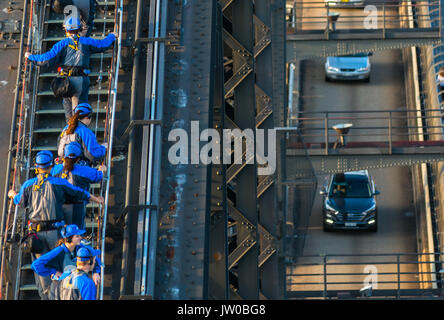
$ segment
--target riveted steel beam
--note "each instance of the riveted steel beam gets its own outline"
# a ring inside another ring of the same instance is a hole
[[[220,226],[212,225],[212,221],[218,223],[217,214],[223,213],[223,208],[218,212],[210,213],[217,205],[216,193],[212,199],[212,191],[221,186],[221,181],[217,180],[212,184],[213,167],[202,163],[176,164],[171,163],[167,156],[172,143],[166,140],[172,129],[179,128],[190,130],[191,123],[198,121],[201,128],[211,128],[215,115],[215,83],[216,49],[221,45],[216,43],[216,1],[195,0],[190,2],[176,1],[158,1],[167,6],[167,34],[174,34],[178,36],[175,46],[169,46],[163,56],[165,60],[164,68],[159,70],[164,72],[164,82],[157,101],[163,105],[161,136],[165,139],[160,143],[162,160],[157,162],[160,167],[155,173],[162,180],[157,190],[159,201],[156,225],[156,237],[150,236],[148,244],[154,248],[155,255],[150,257],[155,263],[153,276],[147,278],[147,282],[153,284],[153,298],[158,299],[208,299],[210,284],[210,246],[218,250],[217,243],[211,242],[210,231]],[[215,283],[223,286],[219,292],[227,291],[223,284],[215,282],[213,277],[211,289]],[[224,251],[222,247],[221,257],[223,262]]]
[[[401,155],[391,154],[393,155],[385,154],[357,154],[353,155],[309,155],[316,175],[339,173],[339,172],[354,171],[368,169],[378,169],[399,166],[410,166],[423,163],[430,163],[444,161],[444,154],[405,154]],[[303,177],[305,173],[305,170],[297,167],[296,165],[304,157],[296,156],[287,156],[287,178],[289,179]]]
[[[225,98],[233,91],[233,122],[242,130],[256,128],[255,83],[254,66],[254,56],[250,53],[254,52],[254,24],[253,20],[254,6],[253,1],[236,0],[231,3],[231,31],[232,39],[228,37],[229,43],[225,42],[231,51],[233,62],[233,77],[238,77],[240,81],[234,86],[228,82],[232,87],[225,85]],[[236,259],[229,259],[236,262],[238,294],[245,299],[258,299],[259,286],[258,263],[259,248],[255,240],[251,242],[245,242],[253,238],[257,239],[257,224],[258,220],[257,209],[257,167],[254,160],[253,164],[245,165],[236,175],[236,189],[235,204],[237,209],[252,224],[253,228],[249,228],[245,225],[238,223],[236,227],[237,231],[236,240],[237,246],[232,253]],[[241,44],[242,48],[236,47],[233,38]],[[246,63],[246,59],[251,60]]]
[[[300,39],[292,35],[287,35],[287,47],[286,51],[287,55],[287,63],[293,63],[299,60],[317,57],[322,57],[342,55],[369,52],[373,52],[386,50],[407,48],[413,46],[421,46],[432,45],[440,43],[440,39],[418,37],[414,39],[388,39],[384,40],[378,39],[361,39],[349,40],[343,39],[337,40],[333,39],[327,40],[323,40],[319,39],[315,41],[311,40]]]
[[[224,17],[224,27],[223,36],[225,47],[224,65],[226,74],[226,79],[224,87],[225,106],[229,109],[224,118],[224,129],[271,129],[277,126],[283,126],[285,93],[285,0],[257,0],[253,1],[235,0],[219,0]],[[236,281],[231,284],[230,299],[238,299],[279,298],[283,296],[282,281],[278,283],[280,269],[276,255],[279,250],[280,242],[276,236],[278,227],[278,215],[275,204],[282,201],[276,200],[277,192],[276,176],[281,175],[257,176],[257,154],[247,157],[245,152],[235,157],[242,157],[242,163],[234,163],[226,169],[226,181],[232,192],[228,194],[228,216],[235,221],[229,225],[229,233],[232,248],[229,254],[229,268]],[[229,149],[228,154],[234,153]],[[246,164],[252,160],[253,164]]]
[[[255,5],[255,15],[258,22],[256,26],[258,30],[262,29],[264,33],[264,39],[270,39],[270,43],[263,49],[256,59],[256,83],[269,97],[268,106],[273,112],[267,118],[262,121],[258,127],[267,131],[284,125],[284,116],[286,101],[285,38],[286,34],[285,23],[285,1],[277,0],[256,0]],[[259,262],[261,286],[259,295],[269,299],[284,299],[285,285],[283,261],[279,254],[282,246],[281,241],[282,237],[280,227],[283,220],[281,184],[281,177],[282,171],[281,162],[284,155],[280,149],[278,142],[276,147],[277,167],[275,172],[269,175],[259,177],[259,183],[257,192],[259,205],[259,221],[258,225],[260,250]],[[263,41],[259,36],[258,40],[259,44]]]
[[[227,235],[228,221],[228,215],[226,203],[226,165],[213,163],[211,175],[211,205],[210,212],[211,218],[209,236],[209,283],[209,299],[222,300],[228,299],[229,295],[228,251]],[[214,104],[212,118],[212,127],[217,130],[220,136],[222,136],[222,131],[225,126],[225,119],[230,119],[225,115],[224,100],[224,70],[222,30],[222,9],[218,3],[216,8],[215,48],[215,59],[214,78],[215,83],[214,90]]]

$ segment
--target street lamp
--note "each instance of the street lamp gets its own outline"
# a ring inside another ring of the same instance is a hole
[[[346,144],[346,135],[349,131],[352,126],[352,124],[351,123],[347,123],[345,124],[338,124],[333,126],[333,129],[338,133],[338,137],[333,147],[333,149],[336,149],[338,147],[345,146]]]
[[[372,295],[372,285],[367,285],[369,286],[366,286],[360,289],[361,298],[362,297],[371,297]]]
[[[330,24],[332,27],[332,31],[336,31],[336,23],[340,15],[340,13],[334,12],[329,12],[327,15],[328,25],[327,27],[330,31]]]

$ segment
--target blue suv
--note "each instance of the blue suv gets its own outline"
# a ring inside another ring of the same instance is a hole
[[[356,171],[336,174],[331,175],[327,185],[320,193],[324,196],[323,207],[323,227],[324,231],[329,231],[333,229],[350,229],[355,230],[360,229],[364,229],[377,232],[377,209],[375,196],[379,194],[379,191],[375,189],[375,185],[373,180],[367,170]]]

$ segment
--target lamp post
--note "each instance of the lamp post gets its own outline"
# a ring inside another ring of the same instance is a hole
[[[330,31],[330,24],[332,28],[332,31],[336,31],[336,23],[340,15],[340,13],[334,12],[329,12],[327,15],[328,24],[327,27]]]
[[[345,124],[338,124],[333,126],[333,129],[338,133],[338,137],[333,147],[333,149],[335,149],[342,146],[342,147],[346,145],[346,135],[349,131],[352,126],[352,124],[351,123],[347,123]]]

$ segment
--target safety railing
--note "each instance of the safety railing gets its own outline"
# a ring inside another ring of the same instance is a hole
[[[38,67],[34,68],[23,59],[25,49],[30,52],[32,47],[34,53],[41,53],[42,41],[46,41],[43,36],[46,30],[44,25],[48,23],[49,11],[49,1],[37,2],[30,0],[24,2],[24,22],[29,22],[27,35],[25,31],[25,24],[22,28],[22,37],[19,55],[18,72],[16,88],[14,110],[11,126],[11,138],[7,171],[7,178],[5,184],[4,210],[2,217],[1,261],[0,282],[0,299],[8,297],[8,285],[4,296],[2,296],[2,289],[5,278],[4,265],[12,261],[12,252],[17,260],[17,273],[15,277],[15,299],[18,299],[22,258],[21,248],[13,244],[17,237],[16,230],[20,231],[23,227],[18,224],[24,221],[25,214],[24,210],[18,210],[6,196],[8,190],[15,185],[28,179],[32,161],[31,152],[35,151],[34,144],[39,141],[34,141],[35,126],[37,105],[42,102],[38,97],[39,79],[43,77]],[[113,64],[108,73],[109,83],[107,93],[107,100],[105,110],[105,119],[104,140],[108,142],[108,150],[107,157],[104,164],[108,167],[106,176],[100,189],[100,196],[105,192],[105,207],[99,206],[98,231],[97,237],[92,234],[92,245],[99,248],[102,239],[102,261],[104,261],[104,240],[106,232],[107,208],[111,170],[112,144],[113,139],[118,76],[120,61],[122,8],[122,1],[116,0],[105,0],[100,3],[105,15],[110,15],[107,8],[114,6],[115,13],[113,18],[100,19],[99,23],[103,23],[102,36],[106,33],[106,25],[113,21],[115,28],[119,23],[119,38],[113,52]],[[98,116],[101,102],[101,91],[103,74],[104,58],[107,54],[101,53],[99,60],[97,100],[96,109],[96,121],[94,131],[96,135],[100,131],[98,127],[99,120]],[[102,268],[102,281],[100,291],[102,299],[104,270]],[[27,37],[28,41],[26,48],[23,40]],[[7,246],[10,254],[5,253]],[[21,114],[17,123],[17,114]],[[6,245],[9,240],[12,240],[10,245]],[[14,167],[11,166],[15,159]],[[121,3],[119,8],[117,2]],[[93,217],[97,214],[93,212]],[[28,11],[30,11],[28,20]]]
[[[20,44],[19,51],[18,68],[15,92],[9,147],[3,203],[2,219],[1,223],[0,256],[0,300],[8,298],[9,285],[6,284],[5,292],[3,292],[3,287],[6,281],[5,276],[6,268],[10,268],[7,264],[11,262],[12,248],[8,248],[9,234],[14,235],[18,213],[18,210],[9,199],[7,195],[9,189],[15,187],[20,175],[24,168],[25,161],[26,119],[29,107],[26,105],[28,98],[24,93],[28,90],[29,80],[27,77],[29,75],[31,66],[27,61],[23,59],[24,50],[29,51],[32,45],[32,38],[30,35],[33,29],[33,16],[38,14],[32,11],[36,8],[33,0],[24,2]],[[19,114],[19,119],[17,123],[17,114]],[[27,41],[25,48],[25,37]],[[13,158],[16,159],[13,165]],[[27,34],[25,29],[27,25]]]
[[[440,297],[442,293],[443,283],[442,274],[443,253],[393,253],[391,254],[365,254],[319,255],[297,257],[295,263],[288,264],[286,268],[286,281],[288,298],[306,298],[310,297],[327,298],[339,298],[343,296],[348,298],[365,297],[391,297],[396,299],[421,296],[427,293]]]
[[[105,249],[106,231],[108,215],[108,209],[111,169],[112,154],[114,131],[116,107],[118,83],[119,72],[121,60],[122,34],[123,8],[123,0],[116,0],[115,11],[115,15],[114,31],[118,33],[117,46],[114,47],[113,56],[113,63],[110,72],[111,76],[110,81],[106,119],[105,134],[105,140],[108,144],[106,162],[107,168],[106,177],[104,180],[105,187],[102,187],[101,193],[105,188],[104,204],[102,214],[98,228],[101,232],[100,238],[101,258],[103,264],[101,267],[101,275],[99,293],[99,299],[103,300],[105,268]]]
[[[442,146],[444,142],[441,131],[442,125],[427,126],[428,129],[440,129],[438,130],[429,130],[427,134],[431,141],[416,141],[415,137],[422,128],[411,124],[411,120],[420,118],[425,122],[436,118],[441,119],[443,115],[441,109],[429,109],[426,114],[418,115],[415,110],[402,110],[335,111],[293,111],[293,120],[299,123],[298,127],[300,136],[304,142],[304,146],[308,148],[324,148],[327,155],[330,149],[342,147],[366,147],[387,148],[387,152],[391,154],[395,148],[412,147]],[[287,147],[294,148],[302,147],[301,143],[296,143],[289,138]]]
[[[380,31],[383,38],[386,36],[386,31],[403,30],[406,24],[412,17],[411,11],[416,12],[413,27],[409,28],[409,31],[433,31],[440,34],[442,18],[440,14],[440,0],[421,0],[413,2],[402,0],[398,2],[392,2],[380,1],[367,4],[363,1],[360,9],[352,10],[341,10],[345,7],[354,7],[353,2],[344,0],[342,1],[331,0],[329,1],[294,1],[292,6],[287,5],[287,33],[294,34],[308,32],[314,30],[324,30],[328,33],[334,31],[342,31],[346,32],[359,31],[371,32]],[[404,7],[408,7],[412,10],[401,10]],[[423,8],[430,9],[430,13],[423,10]]]

